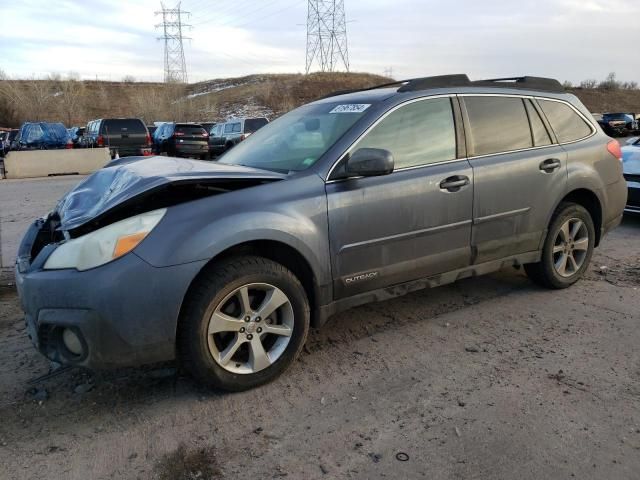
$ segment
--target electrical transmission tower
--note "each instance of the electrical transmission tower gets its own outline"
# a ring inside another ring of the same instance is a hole
[[[189,38],[183,36],[183,28],[187,28],[191,26],[183,23],[182,17],[190,14],[180,9],[181,4],[179,3],[173,8],[166,8],[163,2],[161,2],[162,10],[154,12],[157,15],[162,15],[162,23],[157,25],[156,28],[161,28],[163,33],[159,40],[164,40],[164,81],[167,83],[187,83],[188,79],[183,44],[183,40]]]
[[[307,37],[306,60],[306,73],[308,74],[315,62],[322,72],[334,72],[340,64],[349,72],[349,62],[344,0],[308,0]]]

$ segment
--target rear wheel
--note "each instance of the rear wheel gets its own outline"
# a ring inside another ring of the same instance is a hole
[[[201,277],[187,298],[178,333],[179,356],[187,370],[200,381],[208,385],[230,391],[241,391],[266,383],[276,378],[293,362],[300,352],[306,339],[309,327],[309,306],[304,289],[296,277],[282,265],[261,257],[245,256],[230,259],[216,265]]]
[[[557,289],[565,288],[573,284],[582,277],[590,262],[595,243],[595,230],[592,218],[588,211],[580,205],[573,203],[562,203],[558,208],[552,219],[543,248],[541,260],[537,263],[525,265],[525,270],[528,276],[535,282],[545,287]]]

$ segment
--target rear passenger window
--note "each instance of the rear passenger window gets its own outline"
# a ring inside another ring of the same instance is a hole
[[[389,150],[394,156],[395,168],[403,168],[424,165],[437,162],[451,160],[456,158],[456,137],[451,102],[449,98],[434,99],[417,101],[402,107],[390,114],[369,132],[357,145],[356,149],[363,148],[377,148]]]
[[[225,124],[224,131],[225,134],[232,133],[233,131],[233,124]]]
[[[539,114],[531,102],[528,98],[525,102],[527,112],[531,126],[533,141],[535,146],[543,146],[550,145],[552,141],[548,132]]]
[[[538,100],[541,107],[556,135],[560,143],[570,142],[584,138],[592,133],[592,128],[570,107],[566,103],[546,100]]]
[[[464,101],[470,122],[470,129],[469,133],[472,155],[485,155],[529,148],[533,146],[532,137],[526,110],[522,99],[514,97],[500,97],[485,96],[481,97],[465,97]]]

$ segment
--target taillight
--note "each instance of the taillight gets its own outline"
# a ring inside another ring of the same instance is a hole
[[[96,143],[97,143],[97,146],[102,147],[104,146],[104,139],[102,135],[98,135]]]
[[[240,140],[242,141],[245,140],[246,136],[247,135],[243,134],[240,136]]]
[[[67,140],[65,147],[67,149],[72,149],[73,147],[73,143],[71,139]]]
[[[619,142],[616,140],[611,140],[607,145],[607,149],[609,153],[619,160],[622,161],[622,151]]]
[[[151,136],[149,133],[147,133],[146,138],[146,142],[147,146],[151,146],[152,145],[152,141]]]

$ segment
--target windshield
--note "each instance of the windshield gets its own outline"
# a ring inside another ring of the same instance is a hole
[[[324,103],[312,105],[306,105],[290,112],[261,128],[220,158],[221,163],[240,165],[281,172],[301,171],[310,167],[362,116],[370,105],[343,105],[332,103]]]

